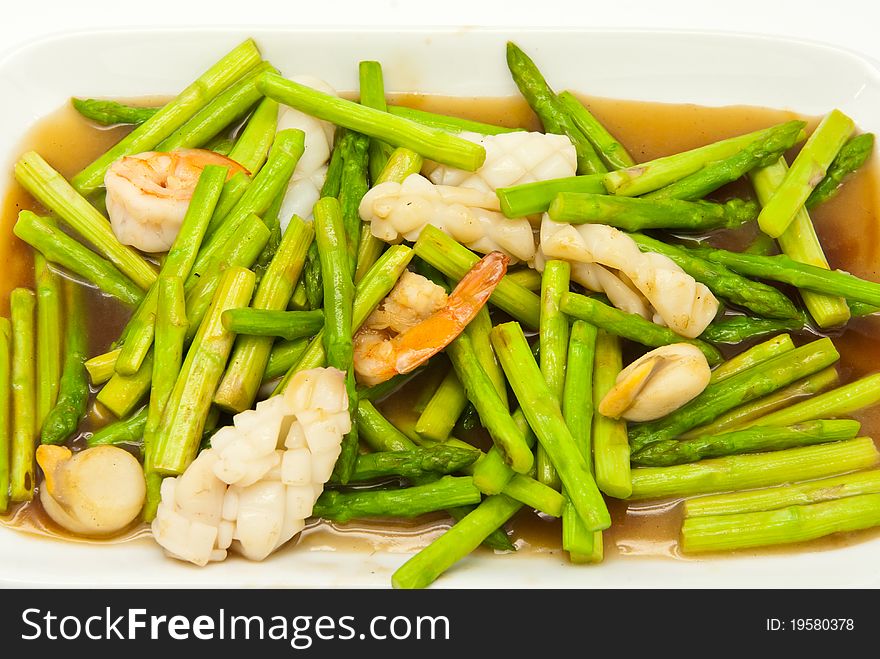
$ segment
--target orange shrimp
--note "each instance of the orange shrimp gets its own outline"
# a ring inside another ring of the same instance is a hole
[[[407,297],[407,291],[398,291],[399,287],[427,286],[414,281],[421,278],[416,275],[401,280],[376,313],[384,318],[379,327],[371,326],[370,318],[354,337],[354,366],[358,381],[367,385],[378,384],[398,374],[410,372],[442,350],[460,334],[485,304],[506,272],[509,258],[500,252],[493,252],[480,260],[463,278],[441,306],[435,304],[433,309],[429,308],[429,315],[419,314],[408,327],[394,334],[386,318],[391,308],[399,308],[401,299]],[[409,297],[429,297],[437,294],[423,289],[413,296],[410,290]],[[425,279],[429,287],[440,288]],[[393,305],[385,304],[394,299]]]

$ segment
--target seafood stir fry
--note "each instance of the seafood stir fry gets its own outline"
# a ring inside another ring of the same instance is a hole
[[[508,43],[507,62],[514,82],[535,114],[533,125],[501,126],[389,104],[379,62],[361,62],[358,102],[323,80],[280,71],[248,39],[162,107],[140,107],[100,99],[74,99],[73,105],[90,125],[116,126],[123,138],[69,180],[56,171],[51,153],[25,152],[14,166],[15,178],[31,198],[14,223],[14,235],[33,253],[34,285],[11,291],[9,318],[0,318],[0,514],[37,506],[53,528],[84,538],[111,538],[146,527],[167,557],[206,568],[235,554],[247,560],[295,560],[297,537],[324,523],[416,519],[431,512],[452,518],[449,528],[414,556],[403,556],[391,583],[400,588],[424,588],[481,544],[502,554],[522,548],[514,516],[530,512],[561,521],[561,546],[574,565],[602,563],[614,507],[645,499],[671,499],[685,508],[678,551],[688,554],[792,543],[880,525],[880,456],[872,439],[862,435],[859,412],[880,402],[880,372],[856,377],[837,366],[849,322],[880,312],[880,284],[831,267],[809,213],[836,195],[873,154],[873,134],[859,134],[851,118],[834,109],[812,128],[798,119],[641,162],[575,94],[554,91],[525,52]],[[93,328],[116,322],[87,312],[97,295],[125,324],[101,354]]]

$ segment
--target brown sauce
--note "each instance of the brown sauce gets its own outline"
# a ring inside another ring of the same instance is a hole
[[[582,97],[590,109],[627,148],[637,161],[645,161],[799,117],[792,112],[750,107],[711,108],[684,104],[661,104]],[[880,279],[880,232],[877,165],[873,162],[849,179],[837,197],[811,213],[831,265],[875,281]],[[346,524],[313,522],[296,541],[297,547],[313,550],[412,551],[426,545],[450,525],[449,519],[441,513],[410,521],[362,521]],[[605,556],[680,556],[676,549],[682,511],[678,501],[627,502],[608,500],[614,524],[604,535]],[[35,149],[65,176],[73,175],[125,134],[126,128],[97,128],[67,106],[42,120],[23,138],[20,151]],[[396,95],[390,101],[412,107],[511,127],[540,128],[536,118],[520,98],[453,98],[419,95]],[[42,210],[14,181],[0,208],[0,314],[8,315],[8,294],[13,287],[33,285],[30,250],[10,232],[19,209]],[[833,337],[842,356],[839,365],[842,383],[876,370],[880,360],[880,317],[853,320],[845,331]],[[560,552],[561,524],[522,510],[509,526],[518,549],[535,552]],[[113,301],[95,292],[89,296],[92,354],[102,353],[123,327],[129,312]],[[37,503],[15,508],[0,522],[30,533],[71,539],[48,520]],[[414,386],[409,393],[385,401],[380,407],[393,423],[413,421]],[[836,536],[796,546],[807,551],[829,549],[879,536],[880,532],[863,532]],[[739,250],[754,234],[753,227],[712,237],[716,244]],[[862,423],[862,434],[880,438],[880,407],[855,415]],[[141,525],[110,541],[124,541],[144,535],[148,529]],[[94,408],[82,431],[102,423]],[[750,194],[747,185],[735,185],[721,193]],[[790,546],[765,551],[791,551]],[[816,120],[807,117],[811,130]]]

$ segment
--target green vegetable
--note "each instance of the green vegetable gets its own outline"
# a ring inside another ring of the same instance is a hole
[[[454,136],[440,130],[429,128],[403,118],[320,92],[286,79],[276,73],[262,73],[259,82],[259,89],[267,96],[305,113],[396,146],[406,147],[425,157],[438,162],[469,171],[476,171],[485,161],[485,151],[482,146]]]
[[[75,110],[84,117],[101,125],[110,126],[121,124],[129,124],[140,125],[157,113],[162,108],[156,107],[146,107],[132,106],[110,100],[71,98],[71,103]]]
[[[36,373],[36,426],[38,433],[48,413],[54,406],[57,399],[61,376],[63,311],[60,277],[50,269],[44,257],[38,253],[34,255],[35,283],[37,300]]]
[[[802,330],[804,326],[803,320],[792,320],[757,318],[746,316],[733,316],[731,317],[724,317],[709,324],[700,336],[702,340],[715,344],[738,344],[751,339],[781,332]]]
[[[388,111],[385,96],[384,79],[381,64],[376,61],[360,61],[359,66],[359,73],[360,103],[365,106],[384,112]],[[393,149],[390,145],[378,140],[370,140],[369,151],[369,167],[370,179],[375,181],[381,174]]]
[[[596,353],[593,377],[593,407],[597,412],[593,416],[592,429],[593,459],[597,483],[601,490],[610,496],[618,498],[627,498],[632,490],[630,470],[630,447],[627,434],[627,425],[625,421],[606,417],[598,411],[601,402],[616,383],[616,379],[622,369],[622,349],[619,339],[614,335],[604,330],[599,330],[596,342]]]
[[[749,368],[780,354],[793,350],[795,346],[789,334],[781,334],[746,350],[718,366],[712,372],[710,383],[720,382]]]
[[[638,451],[649,444],[678,437],[682,433],[712,421],[720,415],[740,405],[774,392],[802,378],[817,372],[835,363],[839,358],[839,354],[829,338],[823,338],[777,356],[718,383],[709,385],[702,393],[685,405],[661,419],[641,424],[630,429],[629,438],[633,451]],[[820,418],[831,418],[837,415],[829,414]]]
[[[103,427],[87,438],[87,445],[91,447],[105,445],[115,445],[126,444],[138,446],[144,442],[144,433],[148,416],[148,406],[144,406],[129,418],[118,420]]]
[[[12,396],[11,367],[12,357],[12,330],[10,322],[7,318],[0,317],[0,514],[6,513],[9,500],[10,472],[10,459]]]
[[[777,238],[784,233],[798,212],[803,206],[815,187],[825,176],[830,165],[854,130],[854,121],[838,110],[834,110],[825,116],[799,153],[785,177],[763,208],[758,218],[758,223],[762,231],[772,237]]]
[[[35,397],[36,385],[35,342],[36,328],[35,316],[36,296],[30,289],[16,288],[11,293],[9,298],[13,349],[11,374],[13,415],[10,454],[10,499],[15,502],[32,500],[35,484],[35,442],[38,430],[36,426],[36,404]]]
[[[292,367],[296,364],[308,347],[309,343],[309,338],[301,338],[288,341],[276,341],[272,347],[263,377],[263,383],[267,382],[283,375]]]
[[[358,456],[350,482],[359,482],[392,477],[400,477],[410,479],[418,479],[430,474],[450,474],[461,471],[472,464],[481,454],[476,450],[440,444],[429,448],[415,448],[408,450],[370,453]]]
[[[112,163],[121,157],[151,150],[194,116],[224,90],[237,81],[260,62],[260,54],[253,40],[248,39],[222,58],[175,98],[105,153],[75,176],[72,180],[73,187],[81,194],[88,194],[98,189],[103,183],[104,175]]]
[[[346,144],[343,153],[343,167],[340,192],[338,197],[342,215],[343,225],[345,231],[351,273],[355,271],[358,248],[360,243],[362,223],[359,212],[359,207],[363,197],[369,189],[369,153],[370,139],[357,133],[350,132],[346,135],[352,137]]]
[[[632,500],[666,497],[682,497],[698,494],[764,487],[831,476],[874,466],[878,460],[878,453],[870,437],[757,454],[729,456],[669,467],[645,467],[632,470],[633,486]]]
[[[16,180],[40,203],[69,226],[96,250],[98,254],[110,261],[139,288],[146,290],[156,279],[156,271],[132,248],[121,244],[114,234],[109,221],[77,191],[37,153],[31,151],[24,154],[14,166]]]
[[[65,280],[63,288],[64,306],[66,314],[64,329],[64,360],[56,404],[48,413],[42,425],[41,436],[41,444],[62,444],[72,437],[86,413],[90,393],[87,373],[84,364],[88,349],[86,309],[81,288],[78,284]]]
[[[258,172],[266,161],[270,149],[275,137],[279,107],[277,102],[263,97],[257,106],[229,154],[230,159],[236,161],[252,174]]]
[[[459,417],[468,405],[468,396],[454,369],[450,369],[436,389],[416,422],[415,431],[425,439],[437,442],[443,442],[448,438]]]
[[[614,170],[634,166],[636,162],[626,149],[571,92],[565,91],[558,95],[558,100],[561,106],[568,114],[578,129],[586,136],[609,169]]]
[[[870,133],[865,133],[852,138],[842,147],[829,167],[825,176],[812,192],[805,203],[806,209],[812,209],[836,195],[845,178],[850,174],[858,170],[872,155],[874,147],[874,135]]]
[[[698,339],[687,339],[664,327],[647,320],[636,314],[625,312],[605,304],[593,298],[573,293],[566,293],[562,296],[560,307],[562,311],[570,316],[590,323],[608,332],[650,347],[657,347],[685,342],[697,346],[706,357],[710,365],[721,362],[721,354],[712,346]]]
[[[358,490],[350,492],[327,490],[317,500],[312,513],[314,517],[344,522],[354,519],[378,517],[411,518],[430,512],[457,506],[480,503],[481,495],[470,477],[445,476],[433,482],[397,490]]]
[[[439,129],[452,133],[473,132],[485,135],[493,135],[519,131],[523,129],[505,127],[457,117],[439,114],[402,106],[387,106],[387,111],[396,116],[408,119],[422,125]]]
[[[231,309],[224,312],[222,320],[226,329],[237,334],[256,336],[281,337],[289,341],[303,337],[312,337],[324,326],[323,310],[319,309],[312,311],[274,311],[250,308],[248,309]]]
[[[542,274],[536,270],[526,266],[512,271],[509,270],[506,276],[511,281],[531,291],[540,291],[542,284]]]
[[[550,207],[555,198],[563,193],[602,194],[606,192],[601,175],[583,175],[522,184],[495,189],[499,199],[502,212],[506,217],[515,218],[546,212]]]
[[[541,121],[546,132],[567,135],[574,145],[577,153],[578,174],[602,174],[608,170],[591,143],[578,127],[566,108],[549,86],[533,61],[515,43],[507,42],[507,64],[515,83],[529,105]]]

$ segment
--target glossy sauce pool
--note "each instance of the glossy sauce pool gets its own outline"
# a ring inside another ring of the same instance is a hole
[[[710,108],[684,104],[658,104],[583,97],[590,109],[639,161],[645,161],[799,117],[792,112],[749,107]],[[880,203],[876,165],[873,161],[849,178],[838,196],[811,213],[831,265],[875,281],[880,280]],[[346,525],[314,522],[295,543],[302,549],[331,550],[343,547],[371,551],[412,551],[422,547],[448,527],[449,519],[440,513],[409,521],[354,522]],[[20,151],[35,149],[68,178],[126,134],[127,128],[97,128],[67,106],[39,122],[22,140]],[[630,503],[608,500],[614,524],[604,537],[606,555],[677,555],[677,538],[681,522],[681,507],[674,501]],[[33,286],[31,251],[12,235],[12,226],[20,209],[41,209],[19,186],[13,184],[0,209],[0,315],[8,315],[8,292],[17,286]],[[539,128],[536,118],[521,99],[480,99],[408,95],[394,97],[391,101],[422,109],[503,125]],[[843,383],[875,370],[880,362],[880,317],[852,320],[846,331],[832,335],[842,357],[838,366]],[[559,520],[548,520],[523,510],[510,525],[512,538],[520,550],[560,553],[561,527]],[[104,352],[123,327],[129,311],[95,292],[89,296],[90,340],[91,356]],[[0,521],[23,531],[69,539],[47,519],[37,503],[16,508]],[[413,395],[400,395],[383,402],[379,407],[393,422],[412,418]],[[841,535],[796,546],[800,550],[821,550],[876,536],[875,531]],[[755,235],[753,226],[742,230],[712,237],[716,245],[740,249]],[[880,437],[880,408],[858,414],[864,436]],[[105,422],[93,406],[81,430],[86,431]],[[142,525],[111,541],[122,541],[143,535],[148,530]],[[737,194],[749,194],[748,186],[734,186]],[[792,551],[791,547],[770,551]],[[809,118],[811,131],[816,122]]]

